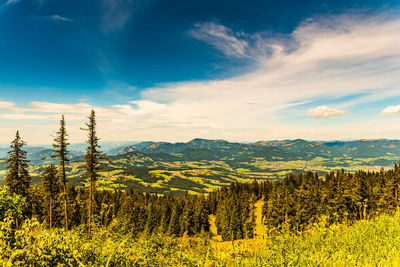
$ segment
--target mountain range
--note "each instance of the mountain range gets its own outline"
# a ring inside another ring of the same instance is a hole
[[[210,140],[197,138],[187,142],[172,143],[147,141],[128,144],[103,144],[102,148],[108,155],[111,161],[102,163],[103,170],[100,174],[99,186],[105,189],[125,188],[129,187],[147,192],[181,194],[186,192],[195,193],[207,192],[235,181],[249,181],[253,179],[279,179],[289,174],[310,171],[314,171],[321,175],[327,172],[343,169],[350,172],[362,169],[367,170],[377,170],[391,167],[400,160],[400,140],[377,139],[371,140],[339,141],[308,141],[300,139],[292,140],[262,141],[251,143],[238,143],[221,140]],[[51,158],[52,151],[50,147],[32,147],[26,146],[27,155],[31,165],[31,172],[34,183],[39,183],[41,173],[45,165],[57,163],[56,159]],[[70,163],[68,167],[69,180],[73,184],[79,186],[85,186],[86,182],[84,161],[83,157],[85,148],[84,144],[70,145]],[[0,183],[5,174],[5,160],[0,160]],[[1,147],[0,152],[4,159],[7,149]]]

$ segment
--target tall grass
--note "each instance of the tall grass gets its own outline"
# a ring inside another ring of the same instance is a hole
[[[400,217],[397,213],[396,215],[383,215],[371,220],[360,221],[351,226],[341,225],[334,225],[327,227],[323,222],[310,227],[309,230],[297,235],[286,233],[276,234],[266,241],[246,241],[238,242],[235,248],[229,246],[222,249],[214,248],[215,256],[214,261],[219,265],[273,266],[279,265],[290,266],[400,266]]]

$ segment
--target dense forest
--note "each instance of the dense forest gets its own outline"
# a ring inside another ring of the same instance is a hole
[[[392,170],[375,172],[360,171],[353,173],[341,171],[326,173],[324,177],[312,172],[290,175],[279,181],[254,181],[250,183],[233,183],[215,190],[208,194],[176,196],[151,194],[133,190],[96,190],[96,183],[101,166],[100,159],[108,160],[98,144],[99,139],[96,134],[96,122],[93,110],[85,129],[88,133],[86,158],[86,187],[76,187],[68,183],[68,174],[65,169],[68,164],[68,138],[64,116],[60,122],[60,128],[55,138],[53,157],[58,159],[59,164],[46,166],[43,170],[41,186],[31,185],[28,169],[29,162],[24,151],[25,142],[21,138],[18,131],[11,144],[7,162],[6,186],[0,190],[0,221],[8,232],[0,236],[1,246],[7,246],[7,251],[12,251],[18,239],[18,233],[26,227],[25,221],[29,222],[33,220],[45,228],[67,231],[80,231],[90,238],[103,229],[134,240],[142,237],[160,235],[173,238],[182,237],[201,237],[207,239],[211,237],[211,217],[218,233],[224,241],[242,239],[250,239],[255,237],[255,204],[261,201],[263,205],[262,212],[262,221],[269,234],[276,232],[302,233],[312,226],[323,221],[326,226],[341,223],[349,226],[359,220],[370,219],[380,214],[391,213],[399,208],[400,169],[396,164]]]

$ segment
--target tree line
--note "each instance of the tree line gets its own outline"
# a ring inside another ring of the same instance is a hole
[[[270,192],[265,196],[265,203],[263,209],[263,216],[265,224],[271,228],[281,228],[285,227],[297,231],[301,231],[309,225],[317,222],[323,218],[327,224],[338,223],[350,224],[357,220],[368,219],[380,213],[389,213],[399,209],[400,169],[396,164],[393,169],[386,171],[382,169],[379,171],[358,171],[354,173],[345,173],[343,170],[335,172],[330,172],[321,177],[314,173],[310,172],[302,174],[290,175],[280,181],[275,182],[272,187]]]

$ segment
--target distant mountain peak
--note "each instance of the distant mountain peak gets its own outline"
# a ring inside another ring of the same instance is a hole
[[[148,148],[153,149],[158,147],[162,145],[169,144],[171,143],[160,141],[162,142],[156,142],[152,144],[151,144],[144,148]]]

